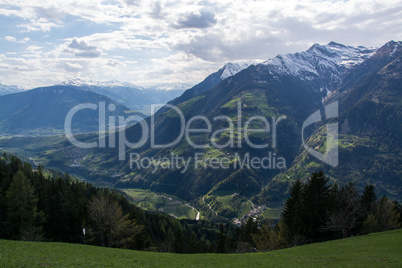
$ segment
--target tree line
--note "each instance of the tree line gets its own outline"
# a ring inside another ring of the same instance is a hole
[[[89,183],[76,180],[67,174],[51,175],[40,166],[36,169],[12,155],[3,154],[0,158],[0,238],[33,241],[42,241],[84,243],[102,246],[143,250],[185,253],[196,252],[215,252],[218,235],[218,225],[203,221],[187,220],[179,220],[164,214],[146,212],[134,205],[120,192],[106,188],[98,188]]]
[[[290,195],[285,203],[280,220],[276,225],[271,222],[260,223],[250,217],[237,231],[234,236],[226,236],[222,231],[219,239],[227,242],[218,242],[217,252],[239,252],[272,250],[335,239],[400,228],[402,221],[402,206],[396,201],[389,200],[386,196],[378,198],[373,185],[367,185],[360,195],[352,182],[340,188],[337,184],[331,184],[322,171],[312,174],[306,184],[297,179],[290,189]],[[221,230],[225,227],[221,226]]]
[[[285,203],[281,218],[277,224],[267,221],[260,222],[250,217],[242,226],[236,226],[228,222],[218,224],[204,221],[186,220],[179,220],[164,214],[144,211],[130,202],[127,197],[120,192],[106,188],[98,188],[89,183],[77,180],[66,174],[50,174],[40,166],[36,169],[12,155],[3,154],[0,158],[0,238],[33,241],[48,241],[92,244],[101,246],[142,250],[180,253],[229,252],[245,252],[271,250],[374,232],[400,228],[402,220],[400,204],[385,197],[377,198],[374,186],[368,185],[360,195],[354,185],[350,183],[340,188],[337,184],[331,184],[322,172],[314,173],[306,183],[296,180],[290,190],[290,195]]]

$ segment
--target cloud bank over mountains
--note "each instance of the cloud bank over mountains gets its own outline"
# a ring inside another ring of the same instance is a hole
[[[180,82],[195,83],[227,62],[260,62],[274,57],[279,53],[303,51],[314,43],[326,43],[334,41],[348,45],[380,46],[388,40],[402,40],[402,5],[400,1],[393,0],[382,2],[372,0],[330,1],[303,0],[275,1],[177,1],[105,0],[82,1],[70,0],[42,0],[20,1],[0,0],[0,78],[3,84],[16,84],[27,87],[43,86],[74,78],[129,81],[137,84],[170,83]]]

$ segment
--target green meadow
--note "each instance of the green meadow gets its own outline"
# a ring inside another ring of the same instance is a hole
[[[175,197],[164,194],[159,194],[149,191],[151,190],[133,189],[124,189],[123,191],[132,198],[135,204],[146,210],[150,210],[162,212],[167,214],[172,215],[177,218],[195,219],[197,215],[198,211],[194,208],[188,204],[181,200],[180,200]]]
[[[106,248],[76,244],[41,242],[29,242],[0,240],[0,267],[7,267],[308,267],[401,267],[402,259],[402,229],[344,239],[313,244],[268,252],[240,254],[181,254],[146,252],[130,250]]]

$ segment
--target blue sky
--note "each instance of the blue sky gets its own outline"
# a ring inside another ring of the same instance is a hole
[[[0,0],[0,84],[17,85],[29,88],[54,84],[76,78],[99,81],[116,80],[130,82],[140,85],[149,85],[163,83],[186,83],[195,84],[228,62],[262,62],[278,54],[305,50],[314,43],[324,44],[334,41],[348,45],[360,45],[378,47],[391,40],[402,40],[402,4],[401,0],[377,1],[368,0],[332,1],[299,0],[265,1],[213,1],[195,1],[95,0],[91,1],[63,0]]]

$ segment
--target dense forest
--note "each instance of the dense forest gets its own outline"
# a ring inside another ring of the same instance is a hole
[[[337,184],[331,184],[322,171],[312,174],[308,181],[303,184],[300,180],[296,180],[290,190],[290,197],[286,200],[281,220],[272,230],[268,225],[261,226],[252,236],[255,247],[259,250],[269,250],[348,237],[399,228],[402,222],[402,206],[396,201],[389,200],[386,196],[377,199],[374,186],[368,184],[360,195],[357,191],[355,185],[351,182],[340,188]]]
[[[41,165],[36,169],[12,155],[2,154],[0,161],[0,238],[34,241],[51,241],[77,243],[84,243],[102,246],[177,253],[214,252],[222,253],[233,252],[248,252],[260,250],[271,250],[304,244],[399,228],[402,221],[400,204],[385,197],[377,198],[374,187],[369,184],[362,194],[358,193],[354,185],[350,183],[340,188],[337,184],[331,184],[322,172],[314,173],[306,183],[296,180],[290,190],[290,195],[285,204],[281,219],[277,224],[267,221],[260,222],[250,218],[240,226],[235,226],[229,222],[217,224],[204,221],[186,220],[179,220],[167,215],[144,211],[131,203],[125,195],[117,191],[106,188],[98,188],[88,183],[71,178],[68,174],[60,175],[48,174]]]
[[[0,161],[0,238],[36,241],[51,241],[94,244],[95,245],[143,250],[174,252],[213,252],[216,244],[218,226],[204,221],[178,220],[168,215],[146,212],[134,205],[120,192],[106,188],[97,188],[90,184],[73,179],[67,174],[60,176],[48,175],[40,165],[35,171],[30,164],[23,162],[15,156],[3,154]]]

